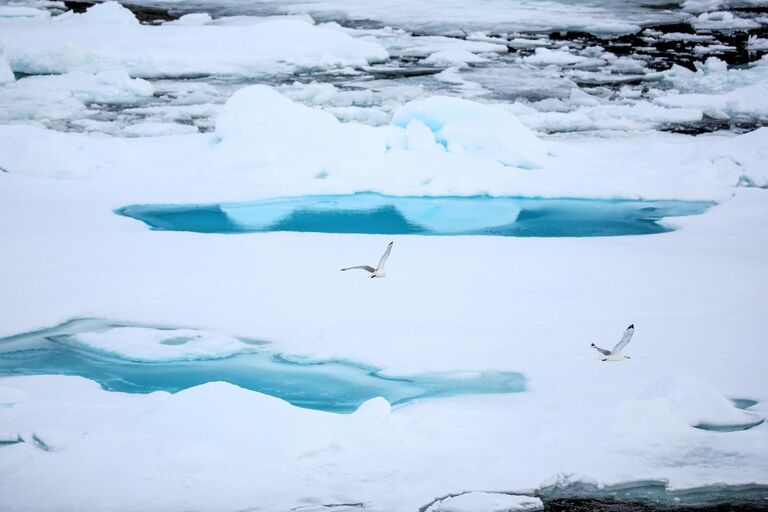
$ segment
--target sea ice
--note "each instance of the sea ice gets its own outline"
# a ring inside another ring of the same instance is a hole
[[[763,420],[759,415],[736,408],[732,403],[724,397],[712,386],[694,378],[676,375],[661,378],[644,392],[640,397],[646,407],[652,403],[654,407],[663,405],[670,412],[684,422],[693,427],[701,425],[722,426],[754,425]]]
[[[540,65],[544,66],[549,65],[569,65],[582,63],[588,60],[587,57],[576,55],[566,50],[568,48],[553,50],[546,48],[536,48],[534,55],[523,57],[523,61],[530,64]]]
[[[213,20],[209,13],[202,12],[200,13],[192,13],[186,14],[175,20],[164,23],[167,25],[185,25],[189,26],[194,25],[206,25],[211,24]]]
[[[547,156],[547,146],[512,114],[497,107],[482,104],[458,98],[444,97],[433,97],[425,99],[412,101],[402,106],[393,114],[392,125],[405,128],[414,120],[420,121],[432,131],[437,142],[445,146],[448,152],[491,157],[506,165],[522,167],[537,167],[542,165]]]
[[[443,499],[430,506],[425,512],[518,512],[543,510],[543,503],[539,498],[533,497],[509,494],[486,492],[468,492],[460,495]]]
[[[487,62],[487,59],[466,51],[456,49],[458,50],[447,50],[436,52],[430,55],[423,61],[426,63],[439,66],[454,66],[463,67],[473,63]]]
[[[267,72],[359,66],[387,59],[389,55],[379,43],[355,39],[339,31],[315,26],[304,21],[281,19],[247,26],[229,25],[140,25],[132,13],[114,1],[93,6],[83,14],[68,13],[45,20],[17,23],[0,20],[0,44],[5,45],[7,58],[12,70],[27,73],[61,73],[69,71],[99,71],[117,68],[124,68],[133,76],[153,77],[162,76],[185,76],[203,74],[237,74],[250,76]]]
[[[220,358],[254,350],[254,346],[247,344],[236,338],[215,332],[186,329],[155,329],[140,327],[115,327],[106,330],[80,333],[61,337],[64,342],[82,344],[90,348],[131,360],[146,362]]]
[[[15,82],[0,88],[0,121],[45,121],[85,116],[88,112],[88,105],[92,103],[109,104],[133,104],[152,97],[154,90],[153,85],[142,79],[133,79],[123,70],[112,70],[95,73],[74,72],[57,75],[45,75],[24,77]]]
[[[239,160],[250,158],[262,164],[281,160],[304,161],[324,164],[353,156],[383,154],[386,150],[386,141],[383,133],[371,127],[354,123],[341,123],[331,114],[296,103],[267,86],[255,85],[241,89],[228,100],[217,119],[215,133],[220,141],[216,149],[222,158]]]

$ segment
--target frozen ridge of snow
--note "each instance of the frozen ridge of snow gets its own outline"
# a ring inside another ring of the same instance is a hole
[[[360,66],[388,59],[388,54],[379,43],[355,39],[339,31],[316,26],[296,19],[278,19],[254,25],[164,25],[158,26],[140,25],[132,13],[115,2],[108,2],[92,7],[83,14],[66,13],[46,20],[15,23],[0,20],[0,44],[5,46],[7,59],[13,71],[36,74],[80,71],[93,72],[118,68],[124,69],[133,77],[182,76],[205,74],[236,74],[248,76],[268,72]]]

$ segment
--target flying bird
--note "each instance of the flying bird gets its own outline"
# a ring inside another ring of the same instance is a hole
[[[618,361],[626,359],[630,359],[630,356],[624,355],[623,356],[622,351],[630,341],[634,332],[634,324],[630,324],[626,329],[621,339],[611,351],[598,347],[593,342],[590,346],[598,350],[602,355],[606,356],[601,361]]]
[[[385,264],[390,254],[394,242],[390,242],[387,247],[378,264],[376,268],[366,265],[349,267],[340,269],[341,271],[345,271],[353,269],[359,269],[364,270],[371,273],[371,278],[378,278],[386,276],[385,269]]]

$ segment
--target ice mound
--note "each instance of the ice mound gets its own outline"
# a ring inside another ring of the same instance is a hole
[[[716,167],[720,180],[729,186],[746,186],[768,188],[768,127],[763,127],[751,132],[725,140],[707,148],[707,155]]]
[[[731,426],[734,430],[752,427],[765,421],[759,415],[736,408],[731,401],[722,396],[715,388],[708,384],[694,378],[685,376],[668,376],[659,380],[647,389],[640,397],[640,401],[649,404],[655,404],[666,409],[673,415],[691,426],[715,430],[719,427],[725,429]]]
[[[424,59],[424,63],[439,66],[448,66],[465,67],[472,63],[479,63],[489,61],[487,59],[465,50],[459,49],[454,49],[450,50],[444,50],[433,53]]]
[[[655,103],[668,107],[701,109],[707,115],[715,119],[727,119],[732,116],[744,115],[751,116],[768,116],[768,82],[743,87],[723,94],[688,94],[672,95],[656,99]]]
[[[245,343],[236,338],[215,332],[186,329],[155,329],[143,327],[117,327],[99,331],[87,332],[64,336],[57,338],[65,342],[74,343],[134,361],[151,362],[221,358],[240,353],[254,350],[253,346]]]
[[[254,85],[239,90],[228,100],[216,121],[215,134],[221,141],[217,148],[231,158],[238,159],[248,157],[264,163],[287,160],[325,163],[357,155],[383,154],[386,150],[386,142],[384,134],[372,127],[349,123],[341,123],[332,114],[295,103],[268,86]]]
[[[392,121],[393,126],[406,128],[414,121],[420,121],[433,132],[436,141],[445,147],[448,152],[466,154],[493,158],[505,165],[532,168],[541,166],[547,155],[547,148],[543,142],[513,114],[499,108],[457,98],[437,96],[410,102],[395,111]]]
[[[716,11],[712,12],[705,12],[701,14],[693,20],[692,24],[696,30],[722,30],[745,29],[751,29],[760,27],[760,24],[753,20],[739,17],[728,11]]]
[[[139,21],[131,11],[115,1],[106,1],[108,2],[98,3],[87,9],[87,11],[77,15],[82,21],[88,23],[118,25],[139,25]]]
[[[221,74],[254,76],[261,73],[292,72],[297,70],[334,68],[364,65],[389,58],[385,49],[378,43],[354,38],[342,32],[295,19],[279,19],[251,25],[184,24],[180,25],[140,25],[132,13],[115,2],[94,5],[82,14],[67,13],[50,19],[28,20],[22,23],[4,23],[0,40],[5,45],[9,64],[14,71],[32,74],[61,73],[72,71],[99,71],[117,68],[124,68],[133,76],[156,77]]]
[[[469,492],[460,495],[447,498],[435,503],[428,508],[425,512],[510,512],[543,510],[543,503],[539,498],[526,496],[487,492]]]
[[[152,435],[166,433],[187,443],[209,442],[216,439],[216,446],[253,454],[264,460],[270,460],[274,457],[294,457],[325,448],[331,440],[333,422],[347,417],[298,408],[278,398],[244,389],[224,382],[212,382],[181,391],[170,396],[135,421],[131,428]]]
[[[763,83],[768,79],[768,57],[764,56],[763,58],[744,68],[728,69],[727,63],[715,57],[709,57],[703,62],[695,62],[695,72],[679,65],[673,65],[671,69],[657,75],[659,79],[675,88],[678,92],[687,93],[724,93],[746,86]]]
[[[196,25],[206,25],[212,23],[213,21],[212,17],[208,13],[202,12],[200,13],[192,13],[186,14],[182,16],[178,19],[165,23],[165,25],[185,25],[189,26]]]
[[[582,63],[588,60],[587,57],[576,55],[567,51],[567,48],[559,50],[553,50],[545,48],[535,48],[535,54],[524,58],[523,61],[529,64],[539,65],[543,66],[550,65],[569,65]]]
[[[384,397],[376,397],[366,401],[360,405],[353,415],[358,421],[369,422],[380,422],[385,420],[390,416],[392,408],[390,403]]]

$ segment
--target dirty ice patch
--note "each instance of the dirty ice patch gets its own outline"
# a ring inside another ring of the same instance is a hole
[[[436,141],[445,147],[448,152],[493,158],[504,165],[531,168],[541,167],[547,156],[547,146],[513,114],[500,108],[453,97],[436,96],[410,102],[395,111],[392,121],[392,125],[406,129],[414,122],[422,123],[432,132]]]
[[[254,351],[255,347],[236,338],[215,332],[190,329],[157,329],[142,327],[115,327],[100,331],[79,333],[57,337],[58,341],[83,345],[96,350],[134,361],[147,362],[224,358],[240,353]]]
[[[5,45],[8,62],[14,71],[32,74],[61,73],[78,70],[91,72],[117,68],[126,69],[131,76],[154,77],[220,74],[253,76],[261,73],[290,72],[307,69],[321,69],[363,65],[387,59],[389,55],[379,43],[351,38],[348,34],[295,19],[279,19],[254,25],[237,26],[191,25],[140,25],[131,12],[114,2],[93,6],[83,14],[66,13],[49,19],[18,22],[0,21],[0,45]]]
[[[436,502],[427,508],[425,512],[523,512],[543,510],[544,506],[542,500],[536,497],[490,492],[468,492],[460,495],[446,498]]]

